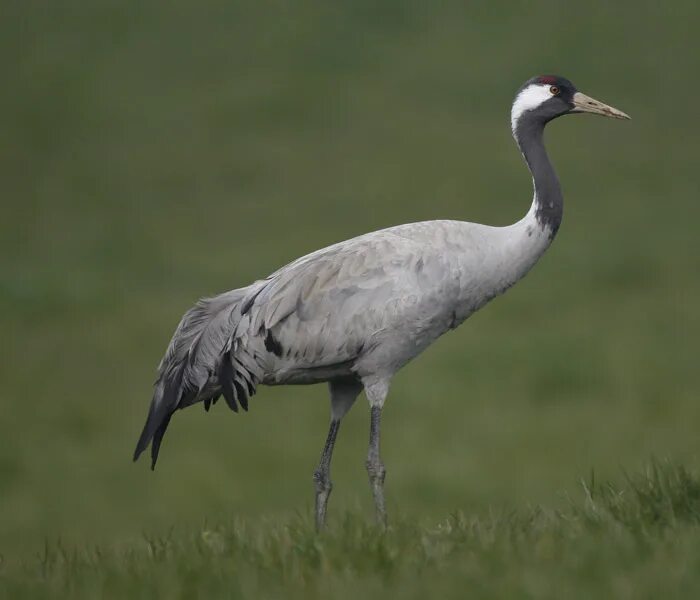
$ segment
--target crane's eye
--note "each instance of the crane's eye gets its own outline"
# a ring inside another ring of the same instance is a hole
[[[557,86],[551,86],[549,90],[551,94],[555,96],[560,94],[560,88]]]

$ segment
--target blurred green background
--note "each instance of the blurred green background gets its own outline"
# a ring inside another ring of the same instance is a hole
[[[450,511],[556,501],[592,468],[607,477],[659,454],[698,467],[700,404],[697,399],[700,280],[697,126],[700,61],[696,31],[698,3],[614,2],[354,2],[4,2],[0,22],[0,167],[2,178],[0,245],[0,551],[5,555],[38,549],[46,538],[78,543],[123,540],[178,524],[195,525],[239,515],[282,515],[311,509],[312,473],[325,438],[328,414],[325,386],[260,389],[248,414],[233,415],[221,402],[207,415],[199,406],[175,415],[155,473],[130,458],[146,413],[157,363],[182,313],[199,297],[245,285],[303,253],[364,232],[413,220],[452,218],[507,225],[528,211],[531,180],[510,137],[508,112],[515,89],[531,75],[554,72],[570,78],[583,91],[633,115],[629,124],[586,116],[559,120],[548,128],[548,145],[567,197],[564,223],[554,246],[524,281],[439,342],[396,377],[385,411],[382,439],[390,509],[440,519]],[[372,516],[364,465],[369,415],[363,398],[344,421],[334,459],[330,518],[357,506]]]

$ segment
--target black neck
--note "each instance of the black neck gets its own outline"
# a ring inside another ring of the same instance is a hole
[[[534,115],[526,114],[519,119],[514,135],[532,175],[534,184],[535,217],[540,225],[550,230],[550,239],[555,236],[561,223],[563,212],[563,197],[557,176],[547,154],[543,140],[545,122]]]

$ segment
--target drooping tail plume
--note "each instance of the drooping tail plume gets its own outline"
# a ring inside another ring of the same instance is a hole
[[[176,330],[158,369],[158,376],[145,425],[136,446],[133,459],[137,460],[143,451],[151,444],[152,469],[155,466],[163,437],[174,411],[203,400],[206,411],[224,392],[228,405],[237,412],[237,400],[246,411],[248,406],[248,397],[253,395],[261,374],[254,361],[247,357],[241,360],[232,354],[232,342],[241,319],[240,305],[250,288],[244,288],[201,300],[184,315]]]

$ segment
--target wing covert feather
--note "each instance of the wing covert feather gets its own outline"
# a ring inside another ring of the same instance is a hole
[[[352,360],[370,344],[377,335],[389,328],[394,328],[420,314],[449,278],[449,268],[437,253],[426,252],[425,246],[400,236],[385,235],[372,238],[357,238],[350,243],[335,245],[302,258],[272,274],[252,301],[250,308],[250,334],[255,335],[269,330],[282,348],[282,360],[292,360],[298,366],[308,365],[315,367]]]

